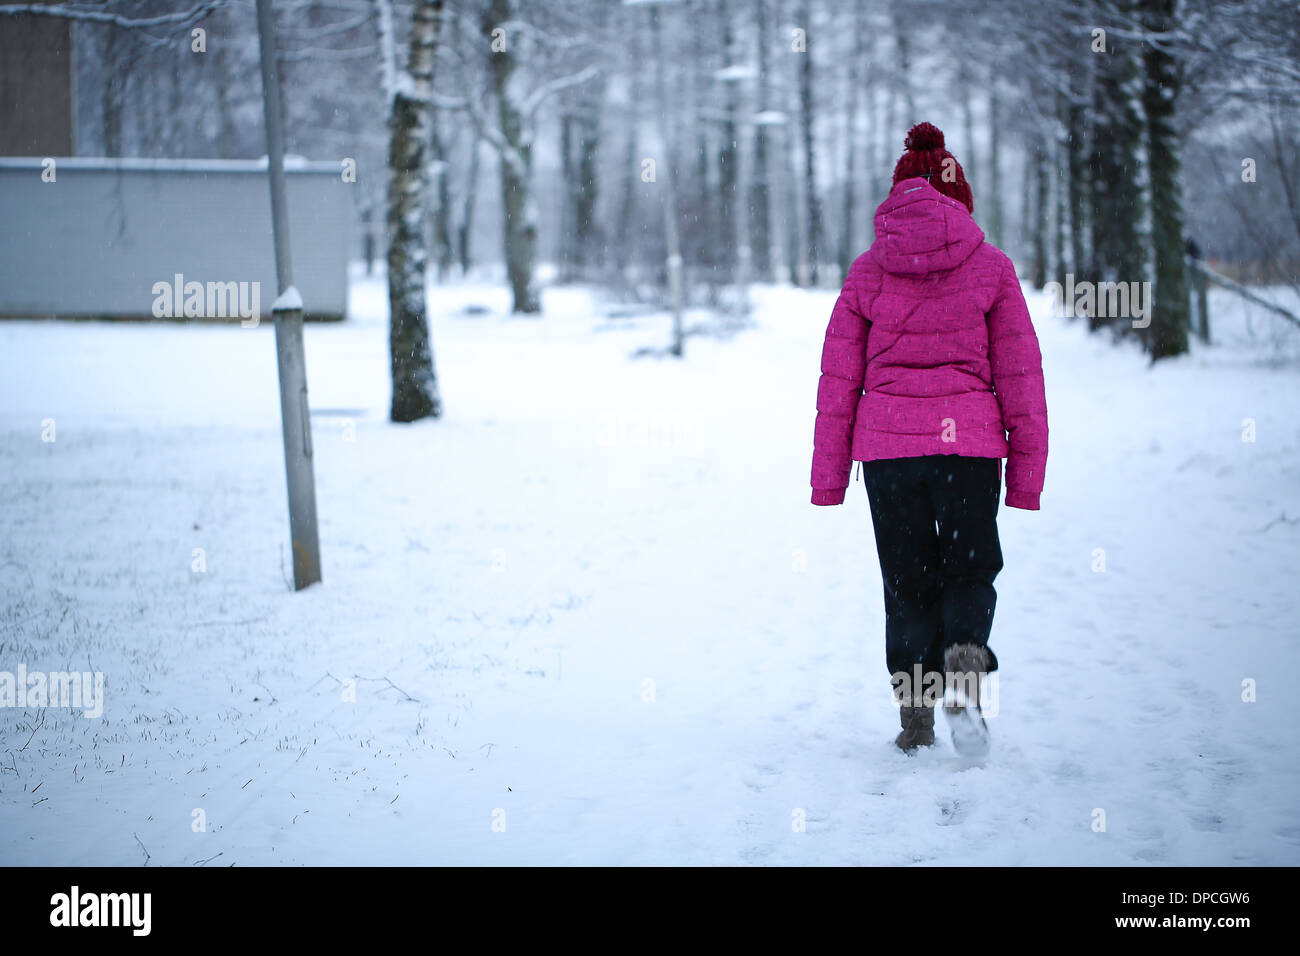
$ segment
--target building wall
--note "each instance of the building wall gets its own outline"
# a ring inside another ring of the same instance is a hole
[[[56,158],[55,182],[43,182],[41,161],[0,158],[0,317],[152,318],[156,282],[171,282],[178,272],[189,282],[260,282],[260,314],[267,320],[277,293],[266,162]],[[352,241],[354,184],[341,182],[339,167],[326,163],[302,163],[285,170],[293,272],[308,318],[342,318],[346,313],[348,256]]]

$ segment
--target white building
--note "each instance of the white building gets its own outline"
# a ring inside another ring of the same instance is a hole
[[[0,317],[154,318],[160,283],[240,284],[258,283],[261,318],[268,319],[277,290],[266,160],[161,160],[78,158],[0,158]],[[302,293],[304,313],[309,318],[342,318],[346,315],[348,254],[351,247],[356,183],[344,182],[339,164],[286,159],[286,182],[294,284]]]

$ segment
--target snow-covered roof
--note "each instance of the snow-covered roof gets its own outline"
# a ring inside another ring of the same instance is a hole
[[[256,159],[208,159],[117,158],[109,157],[0,157],[0,168],[40,170],[47,158],[54,158],[59,169],[84,170],[219,172],[224,173],[265,173],[268,164],[266,155]],[[311,161],[299,156],[285,156],[284,169],[289,172],[338,175],[341,167],[338,161]]]

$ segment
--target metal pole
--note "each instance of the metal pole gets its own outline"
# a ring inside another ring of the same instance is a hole
[[[271,0],[257,0],[257,7],[274,244],[279,295],[273,307],[275,330],[295,591],[321,580],[309,411],[306,378],[301,299],[293,283],[283,165],[284,148],[278,72],[276,62]]]

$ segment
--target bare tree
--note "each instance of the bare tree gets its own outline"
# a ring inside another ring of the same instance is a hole
[[[771,33],[770,20],[770,0],[754,0],[756,17],[757,97],[753,144],[752,182],[749,195],[751,234],[750,246],[753,253],[753,266],[756,277],[763,282],[772,279],[771,184],[769,130],[775,118],[771,111],[770,76]]]
[[[807,233],[807,261],[809,266],[808,281],[815,286],[819,283],[819,265],[822,253],[822,211],[816,185],[816,155],[814,129],[813,61],[812,30],[812,9],[810,0],[804,0],[801,10],[801,17],[808,43],[800,58],[799,69],[800,111],[804,169],[804,200],[808,224]]]
[[[433,359],[426,290],[428,255],[426,244],[427,149],[430,138],[428,124],[435,69],[437,36],[442,22],[443,0],[417,0],[412,19],[408,69],[398,67],[392,0],[377,0],[381,77],[389,107],[390,146],[388,167],[387,254],[390,319],[390,361],[393,390],[390,417],[396,423],[441,416],[442,406]]]
[[[1146,114],[1149,151],[1155,268],[1155,299],[1148,336],[1148,347],[1153,360],[1185,353],[1188,349],[1188,332],[1190,324],[1190,305],[1185,253],[1180,133],[1175,124],[1180,88],[1180,68],[1175,58],[1157,37],[1175,28],[1180,0],[1141,0],[1142,22],[1152,34],[1145,47],[1145,78],[1143,101]]]

